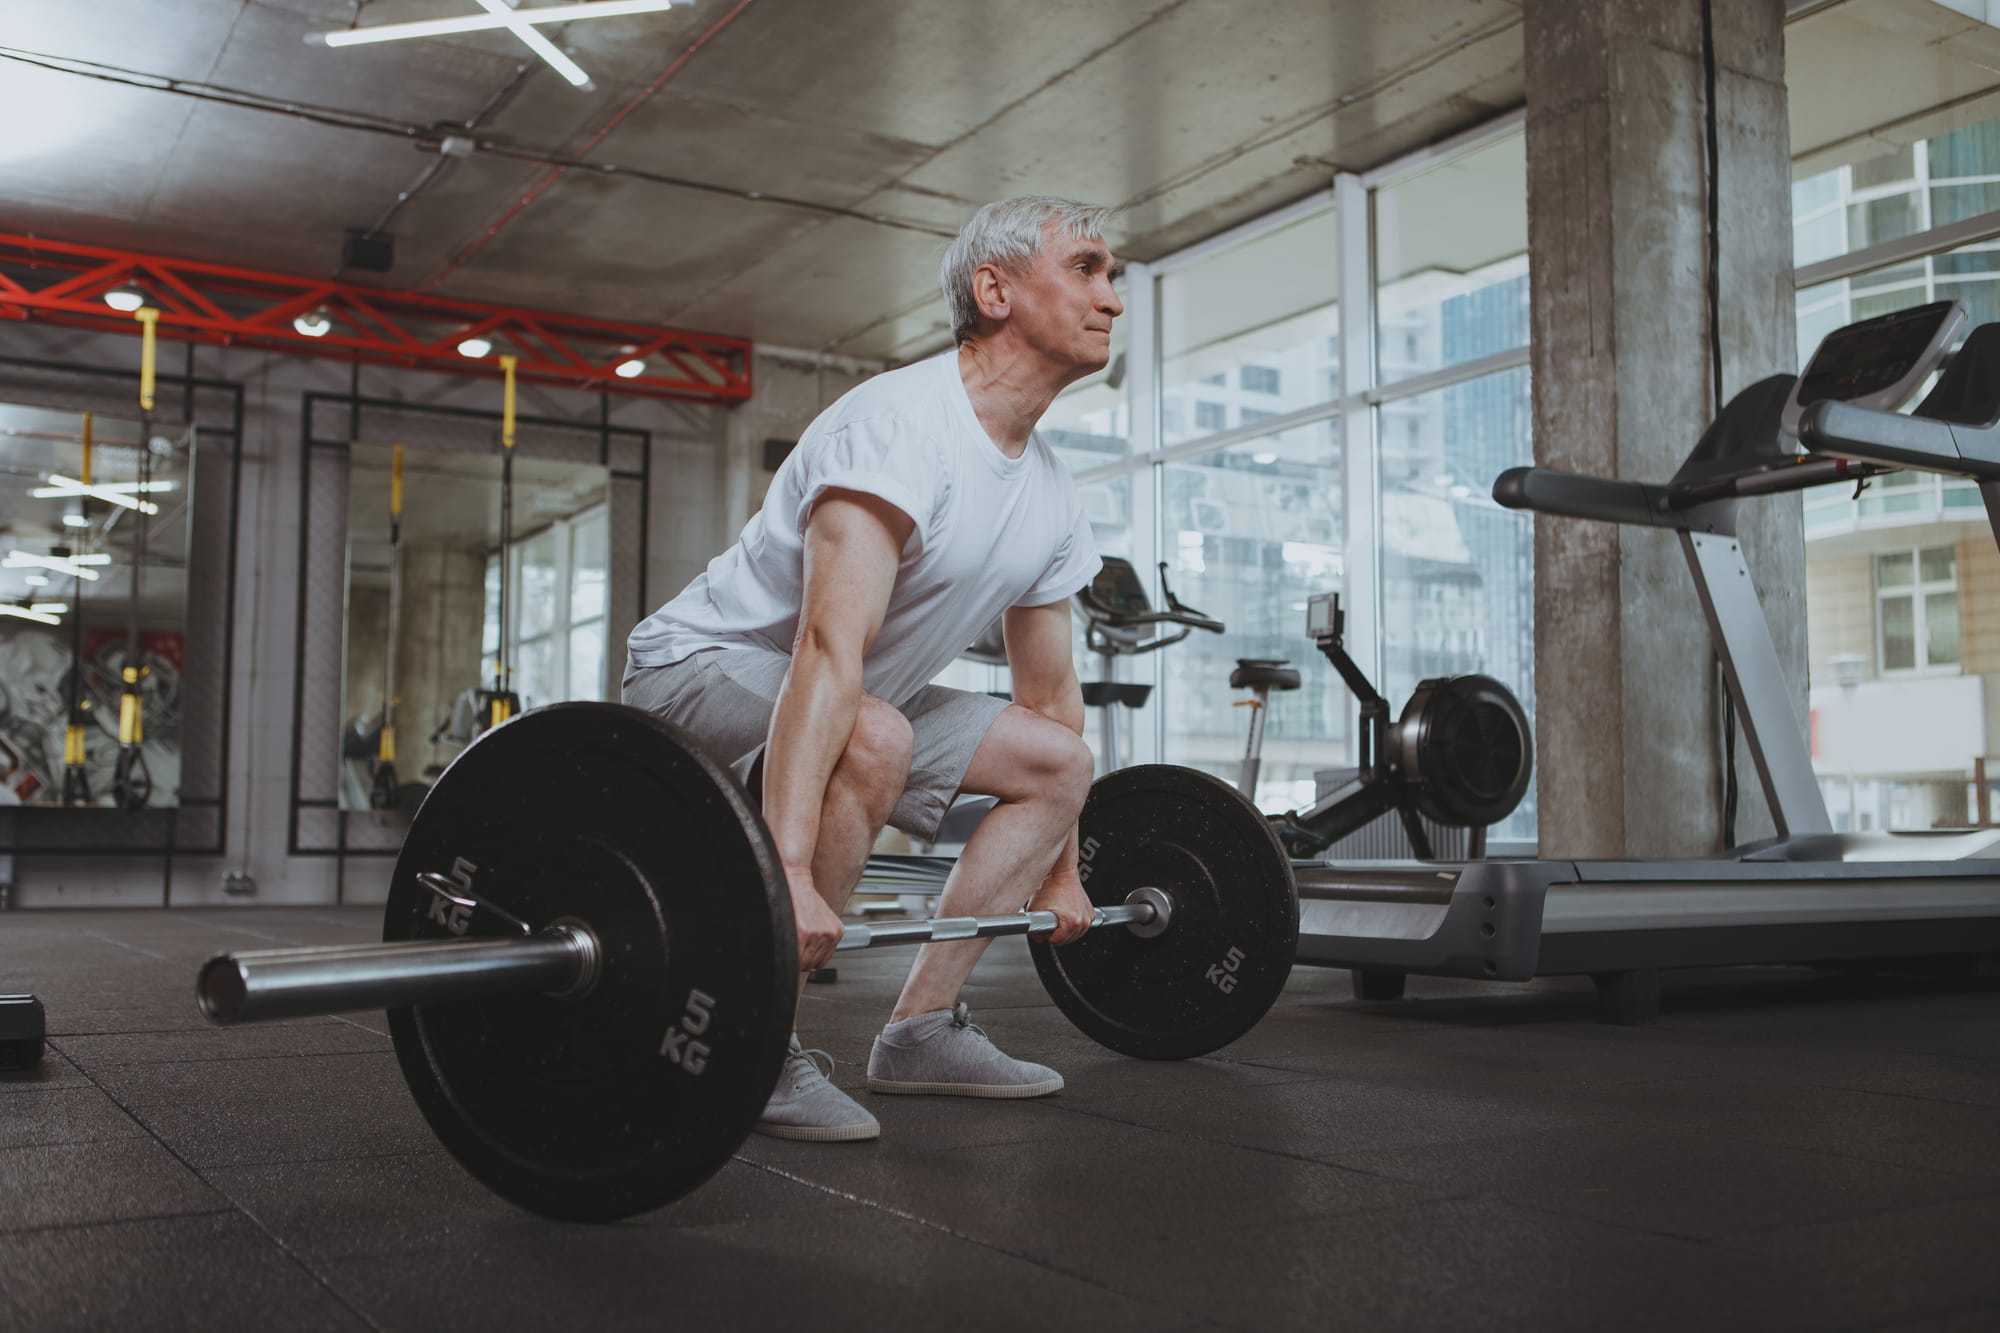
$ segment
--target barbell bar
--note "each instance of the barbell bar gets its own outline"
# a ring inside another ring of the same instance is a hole
[[[788,885],[760,811],[730,773],[669,722],[616,704],[568,703],[525,712],[470,744],[437,781],[412,821],[390,880],[381,944],[222,955],[202,970],[196,998],[214,1022],[384,1007],[397,1061],[417,1107],[443,1145],[477,1180],[517,1205],[554,1217],[605,1221],[651,1210],[686,1195],[731,1159],[754,1128],[786,1060],[797,998],[798,956]],[[1065,946],[1047,942],[1058,920],[1047,912],[851,926],[840,948],[1021,934],[1051,999],[1078,1028],[1112,1050],[1147,1059],[1184,1059],[1217,1049],[1247,1032],[1277,998],[1296,953],[1299,905],[1289,863],[1264,817],[1226,782],[1195,770],[1156,765],[1120,770],[1094,785],[1079,822],[1079,871],[1097,926]]]
[[[478,999],[526,992],[579,1000],[590,992],[601,966],[603,946],[587,924],[563,920],[530,935],[248,951],[215,955],[203,966],[197,982],[198,1001],[204,1015],[218,1025]],[[1049,910],[847,926],[835,948],[839,951],[1017,935],[1049,935],[1058,928],[1058,916]],[[1166,931],[1172,922],[1171,899],[1157,887],[1140,886],[1119,906],[1095,908],[1087,930],[1123,924],[1145,939]],[[447,877],[428,872],[418,876],[424,886],[455,906],[478,905],[509,919],[504,913],[460,891],[447,891]]]

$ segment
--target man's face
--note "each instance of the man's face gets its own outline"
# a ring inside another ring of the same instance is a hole
[[[1044,225],[1042,245],[1030,270],[1013,276],[1008,324],[1046,358],[1070,371],[1072,381],[1102,368],[1109,362],[1112,323],[1124,310],[1112,281],[1117,272],[1112,254],[1102,241],[1073,237],[1053,222]]]

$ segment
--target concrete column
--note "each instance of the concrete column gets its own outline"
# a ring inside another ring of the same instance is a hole
[[[1543,466],[1632,479],[1669,478],[1728,395],[1769,374],[1795,369],[1788,132],[1783,74],[1783,0],[1526,0],[1525,27],[1535,458]],[[1545,855],[1693,855],[1721,846],[1721,694],[1705,624],[1675,538],[1670,534],[1538,516],[1535,534],[1535,635],[1540,846]],[[1804,560],[1799,500],[1762,500],[1744,510],[1745,545],[1803,720],[1805,691]],[[1740,753],[1739,842],[1770,830],[1754,770]],[[1712,55],[1716,152],[1708,150]],[[1719,194],[1715,225],[1709,222],[1711,172]],[[1718,327],[1721,393],[1714,374]]]

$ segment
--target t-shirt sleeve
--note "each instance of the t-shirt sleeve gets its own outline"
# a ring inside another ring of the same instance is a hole
[[[1065,600],[1090,584],[1102,567],[1089,520],[1080,501],[1073,496],[1071,528],[1035,585],[1014,604],[1021,607],[1041,606]]]
[[[926,439],[898,417],[879,417],[852,422],[832,434],[804,460],[805,478],[795,519],[799,533],[804,534],[814,508],[830,489],[868,494],[889,503],[911,519],[914,525],[909,551],[920,551],[924,545],[926,528],[941,501],[939,456],[936,443]]]

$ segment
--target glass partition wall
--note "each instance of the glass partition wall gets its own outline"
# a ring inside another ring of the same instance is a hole
[[[1119,678],[1155,686],[1143,709],[1121,713],[1121,761],[1186,763],[1235,781],[1248,734],[1247,693],[1228,688],[1238,658],[1285,658],[1302,672],[1301,689],[1271,695],[1256,802],[1270,812],[1311,802],[1322,775],[1353,762],[1356,703],[1305,635],[1305,599],[1318,592],[1341,592],[1350,652],[1398,710],[1420,678],[1478,670],[1499,678],[1533,711],[1531,525],[1492,504],[1491,482],[1504,468],[1531,461],[1524,148],[1518,115],[1368,176],[1341,176],[1329,190],[1156,263],[1128,265],[1117,344],[1107,370],[1064,392],[1042,426],[1078,476],[1101,551],[1131,558],[1160,602],[1160,564],[1176,595],[1229,627],[1114,664]],[[1536,825],[1532,796],[1493,838],[1531,847]],[[1095,679],[1101,663],[1081,653],[1080,672]]]

